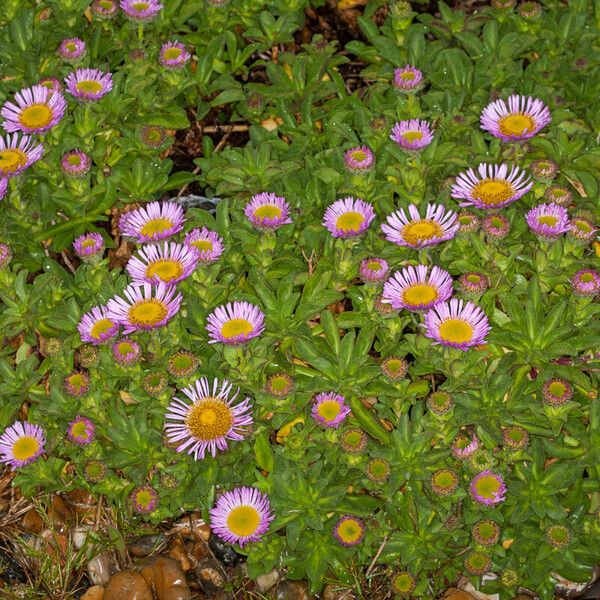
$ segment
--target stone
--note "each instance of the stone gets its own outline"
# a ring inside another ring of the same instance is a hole
[[[167,537],[162,534],[153,534],[151,535],[144,535],[133,538],[127,542],[127,546],[128,552],[137,558],[146,557],[154,553],[158,553],[167,545]]]
[[[38,534],[43,530],[44,526],[43,520],[35,509],[31,507],[24,515],[21,520],[20,525],[23,531],[30,533],[34,533]]]
[[[312,600],[312,596],[309,594],[307,582],[302,581],[281,581],[276,587],[272,596],[273,600]]]
[[[48,518],[54,529],[63,532],[66,528],[66,524],[72,520],[74,515],[69,507],[61,496],[57,495],[53,495],[51,504],[47,512]]]
[[[355,591],[347,587],[340,587],[340,584],[329,583],[324,588],[322,596],[322,600],[356,600],[356,596]]]
[[[103,600],[137,600],[153,600],[152,592],[145,580],[139,572],[135,571],[122,571],[112,576],[105,587]]]
[[[72,541],[76,549],[82,548],[84,544],[88,534],[88,528],[83,526],[79,526],[72,529],[71,534]]]
[[[189,588],[187,584],[185,576],[178,562],[172,558],[162,557],[149,566],[142,569],[142,574],[146,581],[154,591],[158,600],[189,600],[191,596]]]
[[[181,569],[185,572],[189,571],[192,567],[192,563],[187,551],[180,539],[175,539],[171,545],[168,552],[168,556],[178,561]]]
[[[277,569],[273,569],[273,570],[267,573],[259,575],[255,580],[257,586],[261,592],[267,591],[273,587],[277,584],[280,578],[280,574]]]
[[[104,589],[102,586],[94,585],[86,590],[86,592],[82,595],[80,600],[104,600]]]
[[[242,557],[236,553],[232,546],[222,540],[215,535],[211,535],[208,543],[210,549],[217,558],[227,567],[235,567]]]
[[[191,556],[198,562],[211,555],[210,550],[206,542],[197,542],[193,544],[190,552]]]
[[[112,571],[111,554],[106,552],[92,558],[87,564],[87,570],[90,581],[96,585],[102,585],[107,583],[111,577]]]
[[[93,496],[89,491],[82,489],[75,489],[66,494],[65,499],[69,507],[77,516],[81,520],[90,520],[95,518],[96,509],[97,507]]]
[[[187,515],[176,523],[170,533],[179,533],[182,537],[189,538],[193,538],[199,541],[203,541],[208,542],[210,535],[210,528],[204,521],[200,513],[195,512]]]
[[[221,589],[227,580],[225,572],[219,563],[210,557],[203,560],[196,566],[195,571],[196,578],[201,590],[209,596],[214,594]]]

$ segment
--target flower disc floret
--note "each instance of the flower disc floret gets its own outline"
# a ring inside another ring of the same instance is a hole
[[[176,286],[166,286],[163,282],[156,286],[146,283],[132,283],[123,291],[125,298],[117,296],[107,302],[107,314],[108,318],[123,326],[125,335],[138,330],[151,330],[166,325],[179,311],[182,300],[182,293],[176,293]]]
[[[113,344],[112,349],[113,358],[119,365],[130,365],[136,362],[139,358],[141,353],[141,349],[139,344],[130,338],[122,338]]]
[[[481,520],[473,526],[471,532],[472,536],[480,545],[489,546],[496,544],[500,536],[500,529],[497,523],[492,520]]]
[[[481,127],[496,137],[506,142],[529,139],[534,136],[551,122],[550,110],[541,100],[519,95],[511,95],[506,102],[500,98],[484,108],[481,117]]]
[[[502,476],[494,473],[491,470],[487,469],[477,475],[471,482],[470,491],[472,497],[475,501],[488,506],[498,504],[504,501],[507,489]]]
[[[224,493],[218,497],[214,508],[210,509],[210,521],[211,528],[218,537],[229,543],[237,543],[242,547],[248,543],[260,541],[269,528],[269,524],[275,517],[271,510],[269,499],[266,494],[253,487],[243,486]]]
[[[375,217],[375,212],[372,205],[360,199],[356,199],[352,197],[347,198],[336,201],[327,208],[324,215],[323,224],[328,230],[334,238],[349,238],[357,236],[366,231]]]
[[[433,139],[434,130],[430,128],[429,123],[423,120],[412,119],[398,122],[393,126],[390,138],[403,150],[409,152],[418,152],[430,144]]]
[[[69,74],[65,79],[68,92],[76,98],[82,101],[95,101],[100,99],[111,91],[113,87],[112,77],[111,73],[105,73],[98,69],[84,68],[86,69],[78,69],[74,72]]]
[[[0,111],[0,115],[4,118],[3,128],[10,133],[21,131],[25,134],[42,133],[56,126],[64,116],[67,104],[63,96],[58,92],[54,92],[42,85],[35,85],[31,87],[23,89],[15,94],[14,102],[6,102]]]
[[[8,426],[0,436],[0,462],[8,466],[13,470],[28,465],[37,459],[44,451],[46,441],[43,429],[39,426],[28,422],[15,421],[12,425]]]
[[[395,310],[404,309],[411,311],[425,311],[450,298],[453,292],[452,285],[452,279],[448,272],[436,266],[429,271],[429,267],[425,265],[405,267],[391,276],[389,280],[385,282],[383,290],[383,301],[389,303]]]
[[[417,249],[434,245],[452,239],[456,234],[459,228],[456,212],[446,209],[441,205],[428,204],[425,217],[421,217],[418,208],[412,204],[408,207],[408,215],[403,208],[387,216],[386,223],[380,226],[387,240],[401,246],[405,246]]]
[[[157,491],[151,485],[143,485],[134,489],[130,495],[130,499],[133,510],[137,513],[143,515],[151,513],[155,510],[158,504],[159,498]]]
[[[141,248],[127,263],[126,269],[131,278],[137,282],[145,282],[158,285],[162,282],[168,286],[174,285],[190,276],[194,271],[198,262],[198,252],[182,244],[165,242],[163,245],[149,244]]]
[[[393,380],[400,380],[405,378],[409,369],[409,364],[405,357],[390,356],[384,359],[381,364],[381,370],[388,379]]]
[[[139,243],[160,241],[170,237],[182,230],[185,221],[184,210],[180,205],[173,202],[150,202],[145,206],[122,214],[119,221],[119,229],[122,235],[129,237]]]
[[[496,165],[481,163],[478,167],[478,174],[472,168],[458,175],[452,189],[451,196],[454,198],[463,199],[459,206],[472,206],[485,210],[494,210],[505,207],[523,197],[533,187],[533,182],[529,176],[517,166],[513,166],[510,170],[506,164]]]
[[[375,458],[368,462],[365,469],[366,474],[369,479],[374,482],[379,483],[385,482],[388,478],[391,471],[390,464],[386,460],[379,458]]]
[[[485,338],[491,329],[486,315],[478,306],[471,302],[464,302],[453,297],[449,302],[439,303],[425,314],[425,336],[436,341],[433,343],[457,348],[465,351],[471,347],[480,345],[485,343]]]
[[[163,5],[158,2],[158,0],[120,0],[120,7],[128,19],[135,21],[149,21],[154,19],[159,13],[163,9]]]
[[[293,379],[285,372],[281,372],[269,376],[265,386],[265,391],[272,396],[279,398],[284,398],[290,394],[293,389],[294,385]]]
[[[344,450],[349,453],[360,453],[367,447],[367,435],[362,429],[356,428],[352,428],[343,432],[339,439],[339,443]]]
[[[209,343],[223,343],[229,345],[238,345],[246,342],[261,335],[264,330],[264,314],[259,307],[248,302],[237,301],[217,307],[208,317],[206,327],[210,338]]]
[[[311,412],[313,419],[325,427],[337,428],[346,418],[351,411],[349,407],[345,402],[345,397],[334,392],[323,392],[316,396]]]
[[[480,552],[472,552],[465,557],[464,564],[465,568],[470,574],[477,575],[483,575],[489,571],[491,566],[491,559],[486,555]]]
[[[364,538],[365,532],[365,526],[361,519],[354,516],[349,515],[345,516],[342,516],[335,526],[333,532],[333,534],[340,544],[347,547],[355,546],[361,543]]]
[[[104,239],[101,234],[94,232],[90,233],[84,234],[76,238],[73,244],[73,248],[78,257],[85,262],[95,262],[101,258],[105,248],[105,244]]]
[[[392,578],[392,589],[395,593],[400,595],[402,597],[408,597],[414,591],[416,584],[414,577],[409,573],[405,571],[401,571],[394,574]]]
[[[544,383],[542,389],[542,396],[545,403],[552,406],[560,406],[569,402],[573,396],[573,388],[569,382],[560,378],[551,378]]]
[[[433,491],[438,495],[443,496],[452,494],[458,487],[458,478],[456,474],[452,469],[438,469],[431,477],[430,482]]]
[[[169,406],[165,418],[165,430],[170,443],[177,444],[176,451],[193,455],[194,460],[203,459],[208,451],[215,457],[218,450],[225,451],[228,447],[228,441],[241,441],[253,422],[249,397],[235,404],[239,392],[239,387],[234,393],[232,384],[225,380],[220,384],[218,379],[213,380],[212,391],[207,378],[202,378],[182,390],[192,404],[175,397]]]
[[[541,204],[528,211],[525,217],[528,225],[532,232],[541,239],[550,240],[555,239],[570,230],[570,224],[568,214],[566,208],[553,203],[548,204]]]
[[[290,209],[289,205],[284,198],[271,193],[263,192],[253,196],[250,201],[245,207],[244,213],[251,223],[259,230],[266,229],[277,229],[283,225],[292,223],[290,216]]]
[[[183,43],[176,41],[168,42],[162,45],[159,54],[159,61],[162,66],[173,69],[183,67],[191,59],[191,54]]]

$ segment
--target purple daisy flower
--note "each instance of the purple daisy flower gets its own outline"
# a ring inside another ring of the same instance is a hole
[[[469,294],[482,294],[490,287],[490,279],[484,274],[477,272],[467,272],[459,277],[459,284],[462,292]]]
[[[224,250],[223,239],[215,232],[203,227],[202,230],[195,229],[186,234],[184,241],[185,245],[193,249],[197,252],[199,262],[205,264],[210,264],[214,262],[220,257]]]
[[[423,265],[405,267],[400,271],[395,272],[384,285],[382,297],[384,302],[390,304],[396,311],[403,308],[412,311],[422,311],[427,310],[438,304],[447,300],[453,295],[452,278],[448,272],[434,265],[428,275],[429,267]]]
[[[389,271],[389,266],[386,260],[379,258],[369,258],[361,261],[359,271],[361,278],[366,282],[371,283],[375,283],[383,281],[386,278]]]
[[[138,243],[147,242],[156,242],[168,238],[182,230],[185,220],[183,208],[174,202],[154,202],[149,203],[145,206],[122,214],[119,221],[119,229],[122,235],[129,237]]]
[[[84,55],[86,51],[86,45],[84,41],[79,38],[67,38],[62,41],[58,49],[58,53],[60,57],[68,61],[76,61]]]
[[[94,0],[91,5],[92,10],[99,16],[105,18],[110,18],[114,16],[117,12],[118,8],[117,0]]]
[[[434,343],[460,349],[464,351],[473,346],[477,346],[486,343],[485,337],[491,329],[486,315],[478,306],[471,302],[464,302],[453,297],[447,302],[439,303],[425,314],[425,336],[436,341]]]
[[[511,95],[508,99],[508,105],[504,100],[499,99],[489,104],[483,111],[481,115],[481,127],[496,137],[506,142],[529,139],[534,136],[542,129],[551,122],[550,110],[541,100],[518,95]]]
[[[571,384],[564,379],[558,378],[551,378],[544,383],[542,387],[542,398],[545,403],[551,406],[561,406],[569,402],[573,396],[573,388]]]
[[[600,292],[600,273],[592,269],[583,269],[578,271],[569,279],[572,285],[575,293],[580,296],[592,296]]]
[[[363,233],[369,226],[375,217],[375,212],[371,204],[367,203],[360,199],[356,199],[352,197],[347,198],[336,201],[327,208],[324,215],[323,226],[325,226],[334,238],[348,238],[357,236]]]
[[[113,337],[118,333],[119,327],[119,323],[109,317],[107,307],[103,306],[96,306],[83,316],[77,327],[83,342],[89,342],[95,345],[99,344]]]
[[[191,275],[194,271],[198,262],[198,252],[182,244],[165,242],[163,246],[152,244],[142,247],[137,254],[130,259],[126,266],[127,272],[134,281],[158,284],[162,282],[167,285],[174,285]]]
[[[0,178],[11,178],[18,175],[42,157],[44,150],[42,144],[37,144],[31,136],[24,135],[19,139],[19,135],[16,133],[11,136],[9,135],[5,138],[0,135]]]
[[[188,51],[183,43],[176,41],[168,42],[162,45],[159,54],[159,61],[162,66],[169,68],[182,68],[190,60],[191,56],[190,52]]]
[[[209,344],[220,342],[229,345],[239,345],[259,336],[264,330],[264,314],[256,305],[246,302],[235,301],[218,307],[208,316],[206,329],[209,333]]]
[[[127,17],[135,21],[148,21],[154,19],[162,9],[163,5],[158,2],[158,0],[120,0],[120,6]]]
[[[202,378],[182,390],[192,403],[188,403],[175,397],[167,409],[164,428],[169,442],[177,445],[176,451],[193,455],[195,460],[203,459],[208,451],[214,458],[218,450],[225,451],[228,447],[228,441],[241,441],[249,432],[249,427],[253,424],[252,407],[248,397],[234,405],[239,393],[239,387],[232,395],[233,385],[226,380],[220,383],[215,377],[211,390],[208,379]]]
[[[5,197],[8,187],[8,179],[6,178],[0,178],[0,200],[1,200]]]
[[[498,214],[493,214],[486,217],[483,222],[482,226],[486,234],[493,239],[501,239],[507,236],[510,230],[510,222],[505,216]]]
[[[284,198],[271,193],[265,193],[254,195],[246,206],[244,212],[246,216],[257,229],[277,229],[283,225],[293,223],[289,216],[290,212],[289,205]]]
[[[352,172],[357,173],[365,173],[372,169],[375,163],[375,157],[371,149],[363,145],[364,146],[355,147],[346,151],[344,155],[344,162],[347,169]]]
[[[398,122],[394,125],[390,137],[396,143],[405,151],[420,151],[432,142],[434,130],[431,129],[429,123],[423,120],[412,119]]]
[[[423,73],[415,67],[411,65],[407,65],[402,68],[396,68],[394,72],[394,86],[400,91],[404,93],[409,93],[417,91],[423,86]]]
[[[452,444],[452,453],[458,458],[463,459],[467,458],[477,451],[479,447],[479,439],[473,434],[471,438],[461,435],[454,440]]]
[[[472,498],[476,501],[488,506],[498,504],[504,501],[507,488],[501,475],[495,474],[491,470],[487,469],[478,474],[472,481],[470,487],[470,491]]]
[[[365,526],[360,518],[353,516],[347,515],[341,517],[333,529],[333,535],[343,546],[350,547],[360,544],[364,538],[365,532]]]
[[[553,239],[557,238],[564,233],[568,232],[570,228],[570,224],[567,210],[563,207],[553,203],[548,204],[541,204],[531,209],[525,216],[528,225],[534,234],[543,239]]]
[[[486,210],[502,208],[518,200],[528,192],[533,185],[533,181],[517,166],[512,167],[509,173],[507,164],[497,165],[481,163],[478,168],[479,176],[471,169],[458,175],[456,179],[456,183],[452,188],[451,197],[465,199],[459,206],[473,206]]]
[[[162,282],[156,286],[146,283],[132,283],[124,291],[126,299],[116,296],[107,303],[107,317],[123,326],[125,334],[139,330],[151,330],[166,325],[179,311],[182,300],[182,293],[176,294],[176,286],[167,286]]]
[[[85,175],[91,169],[91,158],[83,152],[77,149],[76,149],[64,154],[61,160],[61,167],[64,173],[71,176],[78,177]]]
[[[113,344],[112,349],[113,358],[119,365],[130,365],[137,361],[141,353],[140,345],[136,342],[128,338],[122,338]]]
[[[43,85],[36,85],[23,89],[15,94],[15,102],[6,102],[0,111],[0,115],[5,119],[3,126],[6,131],[10,133],[20,131],[27,134],[40,133],[47,131],[58,124],[64,116],[67,104],[64,98],[60,93],[51,91]]]
[[[44,451],[45,441],[45,437],[43,429],[39,426],[27,422],[15,421],[12,425],[6,428],[0,437],[0,462],[10,466],[12,470],[28,465],[41,455]]]
[[[105,73],[97,69],[84,68],[86,69],[78,69],[74,72],[70,73],[65,80],[69,93],[79,100],[86,101],[93,101],[98,100],[111,91],[113,86],[111,73]]]
[[[83,396],[88,392],[90,385],[90,378],[87,372],[83,371],[79,372],[75,371],[65,377],[64,382],[64,388],[68,395],[79,398]]]
[[[93,440],[95,435],[95,426],[92,421],[79,415],[71,422],[70,421],[67,431],[67,437],[74,443],[82,446],[90,444]]]
[[[12,258],[12,251],[10,247],[6,244],[0,242],[0,269],[5,268],[9,263]]]
[[[338,428],[340,424],[344,421],[351,410],[345,403],[345,397],[334,392],[324,392],[317,395],[311,411],[311,415],[315,421],[326,427],[334,428]]]
[[[598,229],[592,221],[582,216],[574,216],[571,221],[570,226],[569,235],[582,244],[586,245],[596,238]],[[1,199],[1,192],[0,197]]]
[[[210,510],[211,528],[218,537],[229,543],[237,543],[242,547],[247,543],[260,541],[262,537],[269,529],[269,524],[275,517],[271,510],[268,496],[255,488],[244,486],[225,492],[217,498],[215,507]]]
[[[58,79],[54,78],[44,78],[39,81],[37,85],[40,85],[45,87],[52,92],[55,93],[61,92],[62,88],[62,84]]]
[[[73,246],[75,252],[80,259],[85,262],[91,262],[93,263],[100,259],[105,249],[105,244],[104,239],[101,234],[95,232],[84,234],[74,239]]]
[[[131,505],[134,511],[139,514],[148,514],[153,512],[156,508],[158,504],[159,498],[157,491],[151,485],[143,485],[135,488],[132,492],[130,496]]]
[[[408,217],[403,208],[387,216],[387,224],[382,224],[381,228],[386,235],[386,240],[401,246],[408,246],[416,249],[438,244],[451,239],[455,236],[460,226],[458,222],[456,213],[450,210],[446,211],[442,205],[427,204],[426,217],[421,217],[416,206],[412,204],[408,207]]]

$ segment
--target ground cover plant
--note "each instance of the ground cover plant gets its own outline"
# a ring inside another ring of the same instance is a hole
[[[434,597],[464,575],[484,591],[512,599],[521,587],[551,599],[558,578],[587,583],[600,557],[600,402],[598,395],[600,252],[597,233],[600,157],[598,149],[598,9],[585,0],[459,5],[377,1],[329,3],[312,0],[162,0],[6,0],[0,20],[0,197],[0,328],[0,459],[24,497],[86,488],[129,522],[150,527],[198,510],[216,535],[245,557],[250,578],[278,567],[292,580],[307,579],[314,594],[331,580],[351,587],[377,568],[390,592],[401,597]],[[328,9],[344,26],[342,34],[323,18]]]

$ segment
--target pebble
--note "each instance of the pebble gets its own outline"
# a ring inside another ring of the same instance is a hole
[[[154,534],[150,535],[145,535],[139,536],[128,541],[127,546],[129,553],[138,558],[149,556],[151,554],[160,552],[166,545],[168,540],[166,536],[162,534]]]
[[[273,587],[277,584],[280,578],[280,574],[277,569],[273,569],[273,570],[267,573],[258,576],[255,580],[256,584],[261,592],[267,591]]]
[[[108,582],[111,577],[112,570],[110,553],[105,552],[91,559],[87,564],[87,571],[91,582],[96,585],[102,585]]]
[[[39,533],[43,530],[44,526],[43,520],[34,508],[30,508],[24,515],[21,520],[20,525],[23,531],[30,533]]]
[[[152,592],[142,575],[136,571],[122,571],[112,576],[105,587],[103,600],[153,600]]]
[[[311,600],[312,598],[309,593],[307,584],[303,581],[281,581],[274,590],[273,600]]]
[[[242,557],[236,553],[233,547],[214,535],[211,535],[208,543],[211,550],[218,559],[227,567],[235,567]]]
[[[98,585],[94,585],[87,590],[81,598],[81,600],[104,600],[104,588]]]
[[[178,533],[182,536],[188,538],[193,538],[199,541],[208,541],[210,536],[210,528],[203,520],[200,513],[193,512],[176,522],[171,532],[174,533]]]
[[[156,594],[158,600],[190,600],[191,596],[184,574],[178,562],[172,558],[162,557],[149,566],[142,569],[142,574],[148,584],[152,587]]]
[[[70,508],[79,518],[79,520],[89,520],[94,518],[97,506],[91,493],[83,489],[76,489],[67,493],[65,497],[67,503]]]
[[[338,584],[330,583],[326,585],[323,591],[322,600],[356,600],[356,596],[355,592],[351,589],[346,587],[340,587]]]
[[[209,557],[204,559],[196,566],[195,575],[201,590],[209,596],[214,594],[221,589],[227,580],[225,572],[218,562]]]
[[[181,568],[184,572],[189,571],[192,567],[192,560],[189,555],[187,550],[180,539],[175,539],[171,545],[168,552],[168,556],[178,561]]]

